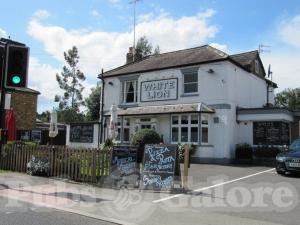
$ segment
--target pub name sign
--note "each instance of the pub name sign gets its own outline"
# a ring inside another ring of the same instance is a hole
[[[171,79],[155,80],[151,81],[147,81],[141,82],[141,102],[159,101],[172,100],[176,100],[177,98],[178,80],[177,78],[173,78]]]

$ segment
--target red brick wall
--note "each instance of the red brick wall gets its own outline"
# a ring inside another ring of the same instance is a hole
[[[36,93],[17,91],[18,92],[13,92],[11,95],[11,106],[14,110],[14,112],[16,119],[16,124],[17,130],[31,130],[35,128],[36,124],[37,100],[37,95]]]

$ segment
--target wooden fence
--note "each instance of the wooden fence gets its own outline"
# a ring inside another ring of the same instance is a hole
[[[34,156],[48,159],[50,163],[50,176],[74,180],[76,181],[96,183],[101,177],[109,175],[111,160],[111,150],[89,149],[73,149],[62,146],[31,146],[18,144],[16,145],[5,145],[2,149],[0,161],[0,169],[21,172],[26,172],[27,168],[27,164],[31,159]]]

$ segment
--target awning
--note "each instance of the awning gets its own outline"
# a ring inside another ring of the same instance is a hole
[[[293,113],[288,110],[279,108],[239,108],[237,111],[237,121],[241,122],[254,121],[276,121],[293,122],[294,120]]]
[[[118,115],[124,116],[135,115],[148,115],[161,114],[182,113],[195,113],[199,112],[204,113],[212,113],[216,112],[214,110],[203,103],[193,103],[191,104],[183,104],[169,105],[143,106],[124,109],[118,109]],[[110,112],[106,112],[108,113],[105,113],[105,116],[110,116]]]

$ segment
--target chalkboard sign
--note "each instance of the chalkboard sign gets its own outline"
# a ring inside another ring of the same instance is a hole
[[[168,190],[172,188],[174,183],[174,177],[176,157],[176,145],[146,145],[145,148],[144,153],[143,170],[141,180],[141,189],[164,190]]]
[[[126,146],[122,145],[124,146],[114,146],[112,151],[111,174],[122,177],[125,176],[129,176],[137,173],[137,148],[132,146]]]
[[[274,121],[269,121],[267,122],[254,122],[253,125],[253,141],[254,145],[287,145],[290,143],[290,139],[289,124],[284,122]]]
[[[94,128],[93,124],[71,124],[70,127],[70,136],[69,138],[70,142],[87,143],[93,143],[93,140]]]

